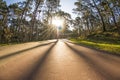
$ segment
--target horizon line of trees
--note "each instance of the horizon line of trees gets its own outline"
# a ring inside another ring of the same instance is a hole
[[[70,14],[66,12],[60,10],[60,0],[27,0],[20,2],[14,3],[9,5],[8,6],[4,0],[0,0],[0,43],[20,42],[37,41],[41,40],[52,39],[57,38],[57,32],[53,25],[52,24],[52,20],[55,16],[64,18],[65,19],[64,24],[64,29],[59,32],[65,36],[62,37],[73,37],[86,36],[91,34],[94,32],[100,31],[104,32],[112,30],[116,31],[119,35],[120,33],[120,1],[118,0],[78,0],[74,3],[75,7],[73,10],[75,14],[77,17],[74,19],[72,19]],[[73,30],[71,31],[70,32],[69,27],[73,27]]]

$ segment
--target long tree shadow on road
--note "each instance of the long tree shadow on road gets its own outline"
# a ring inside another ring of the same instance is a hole
[[[71,50],[74,51],[77,55],[84,59],[83,59],[88,64],[88,66],[90,66],[92,68],[92,70],[94,70],[96,73],[101,76],[104,77],[105,80],[120,80],[120,77],[119,74],[116,75],[115,73],[113,76],[111,73],[109,73],[109,69],[106,70],[107,67],[104,65],[99,64],[99,62],[96,59],[93,59],[93,57],[90,56],[92,54],[88,54],[75,48],[75,46],[74,47],[70,45],[69,45],[69,43],[65,42],[65,43]],[[75,45],[75,44],[74,44]],[[77,45],[78,46],[78,45]],[[87,49],[87,48],[86,48]],[[101,57],[100,58],[101,58]]]
[[[100,52],[100,54],[96,53],[94,54],[96,54],[100,57],[103,58],[108,61],[112,61],[119,62],[120,64],[120,61],[114,59],[109,57],[110,56],[114,56],[116,58],[120,58],[120,54],[117,54],[105,51],[97,49],[90,47],[80,44],[75,43],[67,40],[66,42],[69,43],[79,46],[84,47],[88,49],[94,50],[95,51]]]
[[[50,45],[47,44],[45,48],[41,48],[44,50],[42,52],[40,48],[40,52],[35,54],[35,53],[32,54],[27,56],[27,55],[23,57],[22,57],[14,62],[15,61],[13,61],[6,66],[11,66],[13,67],[8,67],[4,70],[6,71],[1,72],[0,75],[0,80],[34,80],[33,77],[34,79],[34,75],[35,77],[41,67],[45,61],[47,57],[52,49],[57,43],[59,41],[56,41]],[[17,74],[16,72],[17,70]],[[23,60],[20,60],[21,59]]]
[[[58,40],[46,51],[45,51],[43,55],[42,54],[42,58],[40,58],[35,64],[34,62],[34,67],[32,67],[31,71],[27,76],[23,77],[23,79],[21,80],[33,80],[33,77],[37,74],[38,70],[39,68],[40,70],[40,68],[49,54],[52,49],[52,47],[53,49],[56,44],[57,44]]]
[[[97,49],[90,47],[80,44],[75,43],[70,41],[64,42],[67,44],[68,43],[73,44],[79,46],[87,48],[85,49],[90,49],[98,52],[101,54],[95,53],[93,54],[96,54],[100,57],[106,60],[107,61],[111,61],[112,63],[112,61],[120,63],[120,61],[114,59],[113,56],[116,58],[120,58],[120,54],[116,54],[105,51]],[[111,57],[112,57],[112,58],[111,59]]]
[[[88,46],[87,46],[83,44],[74,43],[74,42],[68,40],[65,42],[71,43],[76,45],[85,47],[91,49],[98,51],[105,54],[112,55],[119,57],[120,57],[120,54],[118,54],[110,52],[103,50],[102,50]]]
[[[53,43],[56,43],[58,41],[53,41],[55,42],[50,42],[42,44],[40,44],[36,46],[26,49],[15,52],[11,53],[9,53],[6,55],[0,56],[0,60],[8,58],[22,53],[23,52],[25,52],[39,47],[49,45]]]

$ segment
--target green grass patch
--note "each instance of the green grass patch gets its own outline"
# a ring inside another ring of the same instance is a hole
[[[111,52],[116,54],[120,54],[120,44],[110,43],[100,42],[87,40],[73,39],[69,39],[72,41],[76,43],[80,44],[94,48],[106,51]]]
[[[0,44],[0,46],[7,46],[9,44]]]
[[[7,43],[9,44],[6,43],[4,44],[0,44],[0,46],[4,46],[11,45],[18,44],[16,43]]]

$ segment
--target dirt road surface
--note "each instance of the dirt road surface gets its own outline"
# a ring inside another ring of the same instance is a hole
[[[71,43],[66,40],[57,40],[59,41],[54,40],[50,40],[48,41],[38,42],[34,42],[21,44],[6,46],[0,47],[0,80],[120,80],[120,57],[118,56],[108,54],[104,52],[93,49],[86,47],[78,45]]]

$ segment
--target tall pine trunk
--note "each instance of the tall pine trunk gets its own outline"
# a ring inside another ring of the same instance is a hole
[[[92,0],[94,4],[94,5],[98,12],[102,22],[103,33],[104,32],[106,31],[106,26],[102,15],[99,9],[96,4],[95,0]]]

